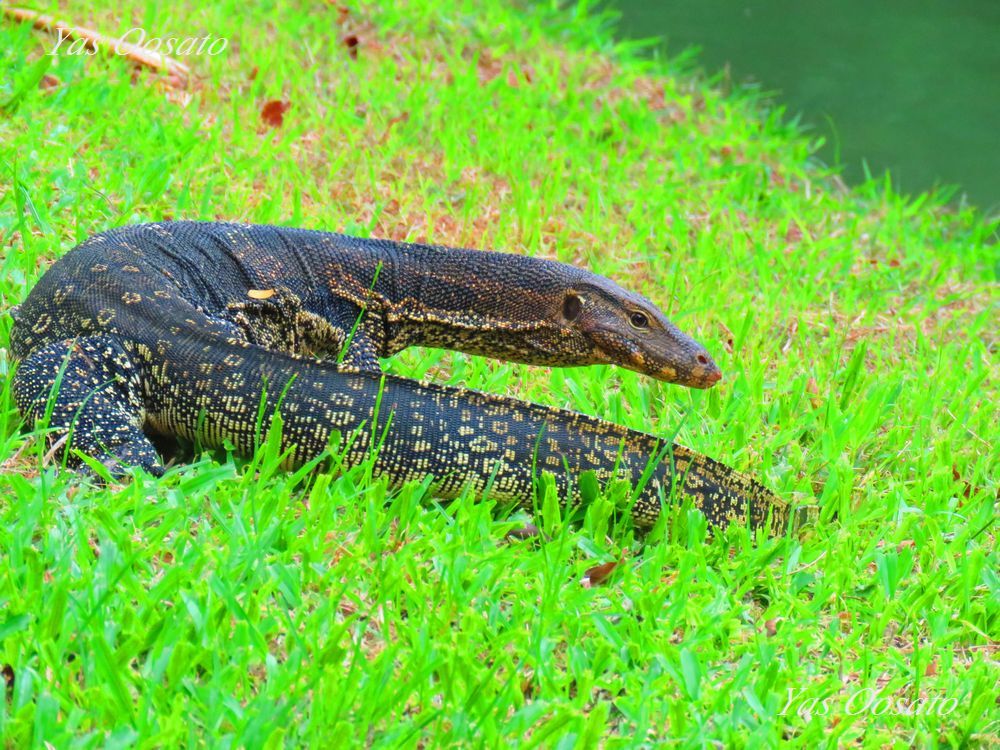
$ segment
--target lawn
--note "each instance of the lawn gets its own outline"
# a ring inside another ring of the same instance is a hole
[[[58,16],[109,35],[226,38],[220,54],[185,57],[193,80],[181,88],[114,55],[46,54],[55,38],[12,21],[0,21],[0,663],[5,685],[0,727],[5,747],[488,747],[764,746],[983,746],[998,742],[1000,567],[996,547],[998,358],[997,221],[949,204],[950,190],[906,198],[883,177],[850,189],[810,156],[816,145],[778,106],[749,91],[723,91],[679,62],[646,59],[585,2],[565,9],[504,0],[263,4],[121,2],[113,12],[66,0]],[[710,391],[687,390],[607,367],[551,371],[433,350],[412,350],[385,363],[388,371],[567,407],[662,435],[752,473],[791,501],[818,506],[820,521],[804,532],[768,540],[736,527],[709,536],[697,512],[680,507],[644,538],[601,503],[569,515],[548,507],[535,519],[547,538],[510,538],[529,516],[470,496],[442,505],[420,484],[390,492],[361,468],[340,475],[283,473],[266,451],[248,463],[208,454],[155,479],[97,488],[56,469],[43,440],[23,431],[9,392],[8,315],[52,260],[91,234],[121,224],[170,218],[242,220],[540,255],[587,266],[649,296],[713,353],[726,378]],[[622,559],[605,584],[582,586],[585,570]]]

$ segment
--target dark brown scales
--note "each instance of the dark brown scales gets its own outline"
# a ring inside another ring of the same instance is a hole
[[[581,472],[593,471],[602,484],[619,477],[637,487],[632,513],[638,526],[650,526],[679,489],[716,524],[746,520],[780,533],[789,523],[789,507],[757,482],[676,445],[666,450],[658,438],[583,415],[461,389],[381,376],[377,359],[410,345],[443,346],[521,361],[560,365],[612,362],[677,382],[705,386],[717,381],[717,370],[702,348],[674,328],[650,302],[580,268],[520,256],[392,243],[303,230],[224,224],[178,222],[122,228],[96,236],[66,254],[40,280],[19,311],[12,334],[13,353],[22,360],[13,384],[16,403],[30,421],[50,412],[55,436],[73,427],[72,447],[116,467],[135,465],[157,474],[163,469],[147,435],[195,438],[208,447],[230,443],[246,455],[258,445],[257,416],[262,403],[267,426],[279,405],[290,465],[300,465],[325,452],[338,432],[347,466],[366,460],[376,439],[375,471],[397,484],[433,474],[438,494],[451,498],[469,485],[498,497],[530,503],[538,472],[551,474],[564,500]]]

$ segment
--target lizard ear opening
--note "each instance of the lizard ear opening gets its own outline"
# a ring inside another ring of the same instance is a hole
[[[563,317],[568,321],[574,321],[579,315],[582,308],[582,299],[574,293],[570,292],[566,296],[563,302],[562,311]]]

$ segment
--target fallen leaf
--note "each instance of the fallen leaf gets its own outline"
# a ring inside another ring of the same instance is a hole
[[[529,668],[525,672],[520,685],[521,692],[524,697],[530,700],[535,696],[536,690],[533,670]]]
[[[392,128],[397,124],[407,122],[410,116],[408,111],[403,111],[402,113],[392,118],[388,121],[384,132],[381,138],[381,142],[384,143],[387,139]]]
[[[734,349],[734,334],[725,324],[720,322],[719,325],[723,335],[724,347],[728,353],[733,353]]]
[[[271,100],[265,103],[261,111],[261,118],[265,125],[275,128],[280,127],[283,123],[284,115],[291,107],[291,103],[280,100]]]
[[[620,559],[601,564],[588,569],[585,573],[581,581],[581,585],[585,588],[590,588],[605,582],[624,559],[624,554]]]
[[[398,123],[403,122],[407,122],[410,116],[408,111],[404,111],[399,115],[395,116],[388,121],[387,126],[390,127]]]
[[[781,618],[772,618],[764,622],[764,625],[766,634],[770,637],[774,637],[777,633],[779,623]]]
[[[347,49],[350,57],[355,60],[357,59],[358,55],[359,38],[353,34],[343,37],[342,42]]]
[[[971,496],[971,485],[963,480],[955,465],[952,466],[953,480],[956,482],[961,482],[963,485],[963,497],[967,499]]]
[[[540,536],[540,530],[533,524],[527,523],[522,526],[514,528],[508,531],[506,535],[507,539],[521,540],[528,539]]]
[[[259,72],[258,66],[254,66],[251,70],[248,75],[248,81],[255,81]]]
[[[814,377],[810,377],[807,382],[806,390],[810,395],[810,403],[814,409],[818,409],[822,404],[822,400],[820,397],[820,391],[818,383]]]
[[[503,67],[501,62],[492,57],[492,55],[487,51],[480,55],[477,61],[477,71],[481,84],[486,84],[497,78],[502,72]]]
[[[53,75],[49,74],[44,74],[38,85],[41,90],[50,90],[56,87],[60,84],[60,79]]]

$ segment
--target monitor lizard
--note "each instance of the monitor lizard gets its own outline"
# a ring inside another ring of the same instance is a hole
[[[668,382],[705,388],[722,376],[704,348],[679,331],[651,302],[605,278],[567,264],[519,255],[391,242],[302,229],[209,222],[166,222],[117,228],[90,238],[59,259],[42,277],[16,313],[10,341],[19,365],[12,384],[15,401],[27,421],[46,420],[52,437],[68,436],[69,447],[104,462],[115,473],[134,465],[158,476],[165,470],[148,435],[195,439],[208,448],[231,444],[241,455],[254,452],[279,409],[287,466],[302,465],[327,451],[335,435],[342,436],[343,465],[352,466],[374,455],[373,471],[395,484],[432,475],[438,496],[454,497],[466,487],[530,505],[539,472],[551,474],[563,501],[572,495],[575,478],[591,470],[602,483],[618,477],[636,486],[632,514],[638,528],[652,525],[674,490],[690,497],[714,525],[739,520],[780,532],[789,525],[789,506],[756,481],[713,460],[644,433],[581,414],[474,391],[383,375],[378,360],[413,345],[444,347],[516,361],[557,366],[614,363]]]

